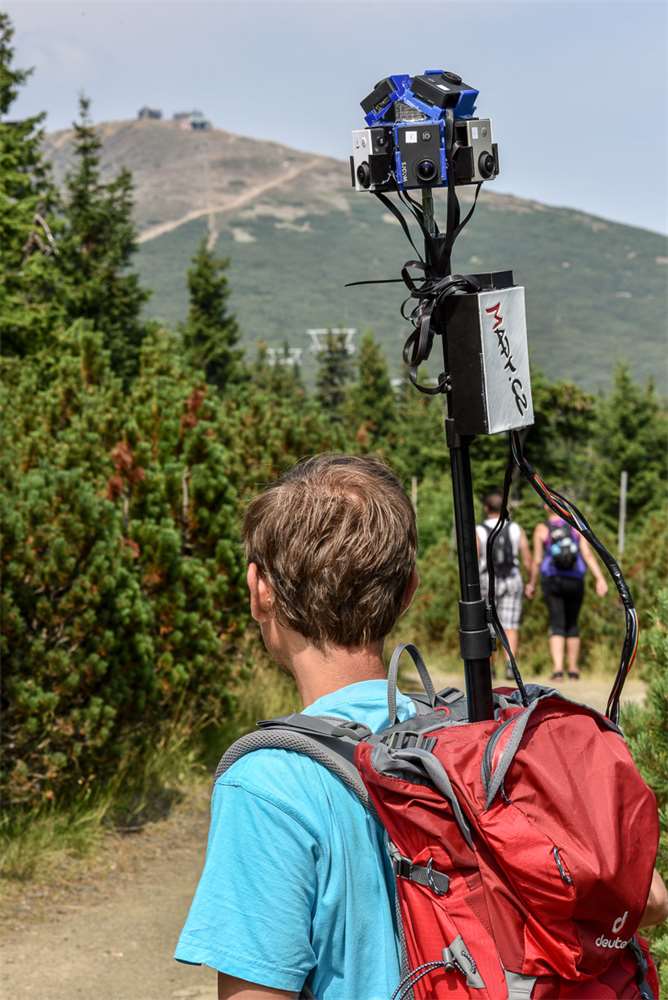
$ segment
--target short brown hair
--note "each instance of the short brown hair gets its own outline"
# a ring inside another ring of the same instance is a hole
[[[276,618],[282,625],[292,628],[321,648],[328,644],[354,648],[380,640],[390,632],[400,614],[403,596],[415,565],[416,529],[414,510],[400,482],[390,468],[374,458],[326,453],[300,462],[250,503],[245,517],[244,534],[247,558],[274,589]]]
[[[500,513],[503,505],[503,495],[498,491],[494,491],[487,494],[483,499],[483,505],[486,510],[495,513]]]

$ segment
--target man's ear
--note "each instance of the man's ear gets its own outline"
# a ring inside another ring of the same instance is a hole
[[[415,593],[420,582],[418,573],[416,568],[414,567],[407,583],[402,600],[400,614],[403,614],[409,607],[412,602]]]
[[[258,623],[266,621],[273,617],[274,593],[272,587],[261,575],[256,564],[252,562],[248,565],[247,576],[247,583],[249,591],[251,615]]]

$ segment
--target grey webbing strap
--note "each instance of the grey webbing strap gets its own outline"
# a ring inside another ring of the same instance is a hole
[[[293,751],[309,757],[325,767],[335,775],[355,794],[365,807],[374,812],[367,790],[354,764],[339,750],[323,742],[324,738],[306,734],[289,729],[267,728],[254,731],[236,741],[225,753],[219,763],[214,776],[214,782],[232,766],[240,758],[253,751],[263,749],[276,749]],[[337,743],[345,744],[345,740],[334,737]]]
[[[527,691],[531,700],[530,704],[519,717],[514,726],[512,734],[502,754],[498,765],[491,778],[487,791],[486,808],[490,807],[503,782],[517,752],[532,713],[540,704],[542,708],[545,703],[553,700],[575,708],[595,720],[599,725],[603,725],[607,728],[623,737],[620,729],[605,716],[588,706],[580,704],[564,697],[561,693],[549,688],[536,685],[527,685]]]
[[[390,725],[394,725],[398,720],[396,712],[397,684],[399,661],[404,650],[411,656],[416,667],[426,693],[429,698],[429,702],[432,708],[436,702],[436,692],[426,666],[416,646],[411,643],[397,645],[393,652],[388,671],[388,714]]]
[[[503,783],[506,774],[516,754],[532,713],[541,701],[536,701],[526,709],[518,716],[507,744],[503,751],[498,765],[491,778],[486,799],[486,809],[489,809],[496,795]]]
[[[445,688],[437,693],[437,702],[440,704],[445,704],[449,705],[457,702],[463,699],[465,696],[464,692],[455,688]]]
[[[504,970],[504,974],[507,988],[507,1000],[531,1000],[536,981],[536,977],[529,976]]]

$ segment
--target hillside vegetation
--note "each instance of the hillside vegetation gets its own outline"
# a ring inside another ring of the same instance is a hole
[[[231,259],[232,306],[240,320],[244,342],[304,348],[304,369],[309,378],[316,367],[306,329],[339,326],[374,329],[394,373],[399,371],[401,346],[408,330],[398,314],[404,285],[374,285],[345,289],[347,281],[398,277],[401,265],[413,254],[394,218],[372,197],[351,191],[348,164],[217,130],[191,133],[170,122],[135,121],[99,125],[102,177],[111,177],[122,165],[131,171],[135,187],[135,219],[139,232],[138,273],[153,292],[146,313],[171,325],[183,319],[187,310],[186,266],[203,237],[211,248]],[[456,270],[467,272],[514,268],[516,282],[525,285],[532,363],[554,378],[570,379],[589,389],[606,388],[615,365],[625,360],[638,378],[654,377],[662,394],[668,391],[666,352],[666,294],[668,251],[662,235],[499,193],[503,177],[483,190],[473,220],[460,236],[454,259]],[[72,156],[72,132],[60,132],[45,139],[45,150],[54,162],[56,179],[62,179]]]

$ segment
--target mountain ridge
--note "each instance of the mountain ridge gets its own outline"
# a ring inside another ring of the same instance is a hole
[[[184,317],[188,302],[185,278],[190,259],[201,239],[230,259],[231,304],[237,312],[247,345],[263,340],[274,345],[308,346],[307,329],[335,326],[373,327],[396,371],[402,342],[407,333],[397,312],[406,290],[393,285],[343,289],[348,281],[397,277],[403,262],[414,254],[394,218],[373,199],[352,191],[347,163],[218,129],[194,132],[170,121],[120,121],[96,126],[102,142],[102,178],[109,179],[123,166],[131,170],[135,184],[135,219],[139,234],[138,271],[154,293],[147,312],[173,325]],[[569,377],[590,389],[606,386],[615,363],[626,360],[639,378],[655,377],[662,392],[668,390],[668,371],[664,362],[667,254],[665,236],[584,213],[502,193],[486,185],[473,218],[458,240],[453,261],[457,271],[505,270],[515,265],[516,280],[526,286],[532,361],[553,377]],[[72,131],[64,130],[45,137],[45,149],[60,184],[71,161]],[[473,194],[464,188],[459,198],[469,205]],[[313,369],[315,358],[306,355],[306,371]]]

